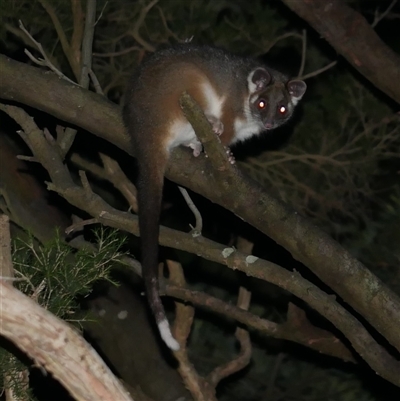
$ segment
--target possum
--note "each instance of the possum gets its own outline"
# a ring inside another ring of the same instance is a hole
[[[179,100],[183,93],[187,92],[201,107],[213,130],[219,137],[223,145],[229,146],[278,127],[289,120],[296,106],[306,91],[306,83],[300,80],[290,80],[283,74],[266,66],[255,59],[237,56],[219,48],[189,44],[181,44],[155,52],[144,61],[131,78],[126,91],[123,117],[138,163],[138,190],[139,222],[143,274],[147,298],[162,338],[169,348],[175,351],[179,349],[179,345],[172,335],[158,289],[158,248],[159,226],[164,176],[170,153],[173,148],[181,145],[191,148],[195,157],[201,153],[202,147],[191,125],[184,116]]]

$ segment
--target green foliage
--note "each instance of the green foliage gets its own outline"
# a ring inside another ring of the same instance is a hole
[[[34,300],[43,307],[59,317],[77,323],[82,322],[84,318],[76,318],[79,306],[79,301],[90,294],[96,282],[103,280],[116,284],[111,278],[111,270],[123,255],[120,250],[125,240],[117,231],[101,228],[94,232],[96,251],[84,249],[76,250],[72,248],[57,236],[47,244],[39,245],[32,235],[25,239],[15,239],[13,246],[13,263],[16,280],[14,283],[15,287]],[[25,389],[20,375],[27,371],[27,367],[20,361],[4,349],[0,348],[0,377],[9,376],[8,386],[12,386],[17,396],[24,400],[34,400],[29,389]]]
[[[19,360],[3,348],[0,348],[0,387],[2,390],[5,386],[5,380],[7,380],[6,387],[12,389],[16,401],[37,401],[37,398],[33,394],[32,390],[27,386],[25,381],[27,373],[27,368],[24,363]]]
[[[18,238],[14,243],[13,257],[15,276],[20,279],[15,282],[15,286],[28,296],[37,301],[40,305],[59,317],[69,319],[74,314],[78,307],[78,300],[89,295],[95,282],[101,280],[111,281],[110,272],[114,264],[123,254],[119,251],[125,239],[121,239],[117,232],[102,228],[94,233],[98,250],[94,253],[87,250],[75,250],[58,237],[44,245],[37,245],[33,237],[29,237],[27,241]]]

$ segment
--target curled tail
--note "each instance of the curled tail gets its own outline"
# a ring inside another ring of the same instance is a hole
[[[164,175],[165,168],[168,160],[168,154],[165,152],[154,152],[150,154],[143,154],[138,156],[139,168],[138,197],[139,213],[139,224],[141,240],[142,269],[147,298],[158,327],[161,337],[170,349],[176,351],[180,348],[179,344],[172,335],[169,323],[159,294],[158,273],[158,255],[159,223],[160,217]]]

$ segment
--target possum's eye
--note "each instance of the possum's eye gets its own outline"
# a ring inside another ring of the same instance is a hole
[[[282,105],[278,107],[278,112],[282,115],[286,114],[287,110],[288,109],[284,106]]]
[[[259,99],[257,105],[257,107],[261,110],[265,108],[266,108],[267,104],[267,102],[263,99]]]

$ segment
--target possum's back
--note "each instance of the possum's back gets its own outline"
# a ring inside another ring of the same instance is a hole
[[[205,76],[219,92],[243,91],[247,89],[247,77],[250,71],[257,66],[256,61],[231,54],[221,49],[205,46],[195,46],[191,44],[179,44],[156,52],[145,59],[134,74],[128,86],[127,101],[143,100],[148,97],[159,96],[164,93],[169,93],[176,88],[188,90],[191,85],[190,79],[196,74]]]
[[[247,79],[249,73],[256,64],[252,59],[245,59],[228,53],[223,50],[206,46],[196,46],[189,44],[181,44],[155,52],[140,65],[129,83],[124,110],[124,121],[136,146],[140,146],[144,134],[148,140],[158,142],[156,138],[165,135],[173,123],[184,119],[179,103],[179,98],[185,90],[195,99],[206,113],[210,107],[210,94],[213,99],[223,98],[233,99],[241,105],[241,100],[247,91],[248,84]]]

